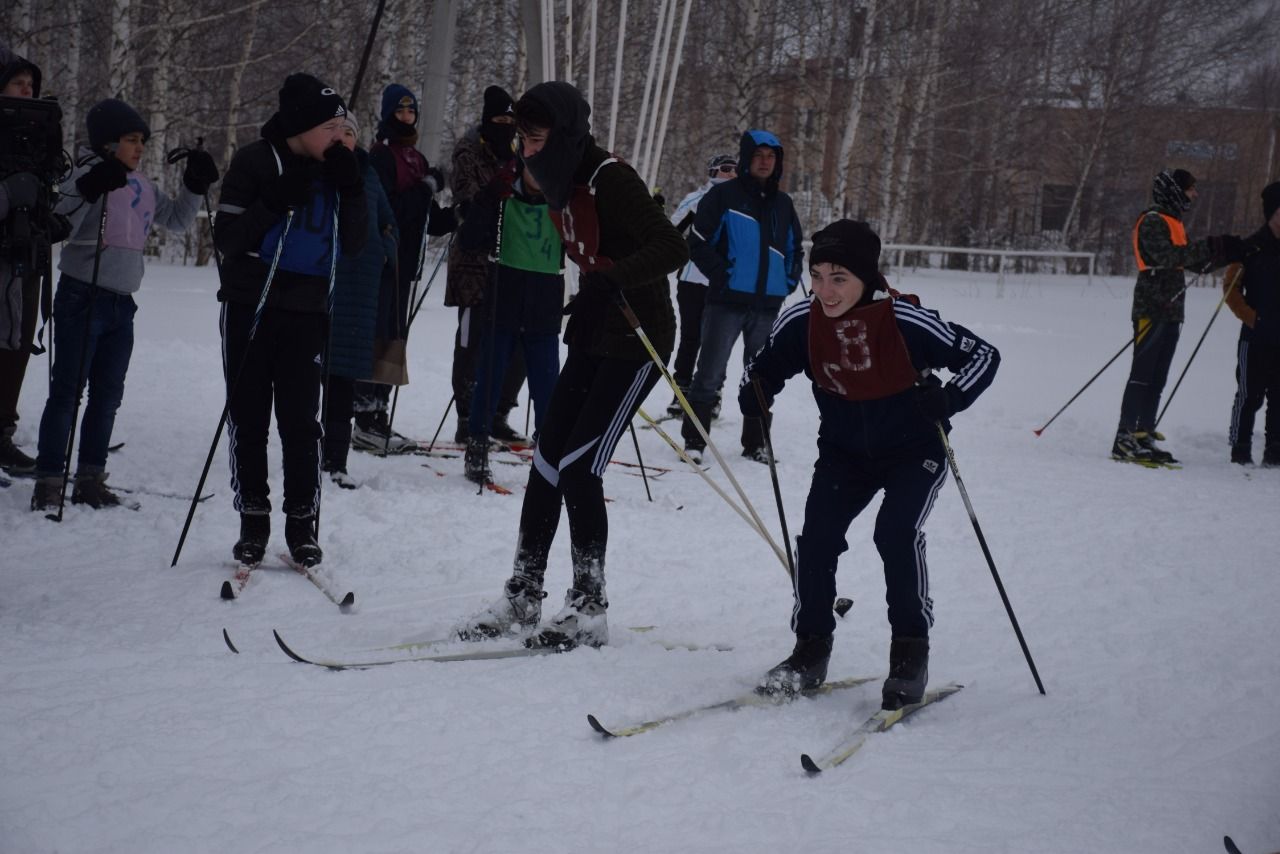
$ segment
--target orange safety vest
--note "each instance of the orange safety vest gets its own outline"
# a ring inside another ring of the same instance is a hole
[[[1184,224],[1178,219],[1163,213],[1157,213],[1168,225],[1172,242],[1176,246],[1184,246],[1188,244]],[[1133,249],[1139,272],[1143,272],[1151,268],[1144,260],[1139,248],[1139,231],[1141,223],[1147,214],[1145,212],[1135,224],[1132,237]]]

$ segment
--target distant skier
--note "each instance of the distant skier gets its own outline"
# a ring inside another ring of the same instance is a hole
[[[496,636],[512,630],[533,630],[540,621],[544,574],[564,502],[570,527],[573,580],[562,609],[529,643],[542,646],[602,645],[608,642],[604,565],[609,526],[601,478],[613,451],[640,404],[661,375],[619,308],[616,295],[624,293],[661,359],[666,360],[674,344],[675,325],[667,276],[688,259],[685,244],[633,169],[596,145],[589,129],[589,106],[575,87],[558,81],[535,85],[516,104],[520,160],[542,190],[566,250],[582,272],[578,295],[569,303],[570,320],[563,337],[569,349],[539,435],[522,509],[513,572],[499,600],[458,628],[464,640]]]
[[[810,258],[813,297],[781,312],[765,345],[752,359],[739,393],[739,406],[745,419],[764,418],[750,377],[758,378],[768,405],[789,378],[803,371],[810,380],[820,414],[819,449],[798,546],[792,627],[798,637],[792,654],[768,672],[760,688],[770,693],[790,693],[819,686],[825,679],[833,642],[836,560],[847,548],[845,536],[851,523],[882,490],[885,494],[876,519],[874,541],[884,563],[891,640],[889,676],[882,689],[885,709],[920,702],[926,686],[930,628],[933,622],[923,525],[946,478],[947,460],[937,424],[949,431],[948,417],[969,407],[991,383],[1000,361],[996,349],[964,327],[943,321],[936,312],[920,307],[916,299],[895,294],[876,300],[876,291],[889,289],[877,268],[881,241],[866,223],[840,220],[816,233]],[[929,372],[942,367],[954,374],[945,386]]]
[[[1181,218],[1196,200],[1195,177],[1185,170],[1162,171],[1153,179],[1152,204],[1139,218],[1133,230],[1133,249],[1139,271],[1134,293],[1131,314],[1134,332],[1134,348],[1130,376],[1123,395],[1119,423],[1111,454],[1115,460],[1157,465],[1176,462],[1172,454],[1155,443],[1164,437],[1154,431],[1157,412],[1185,315],[1185,268],[1202,271],[1244,259],[1247,249],[1241,238],[1231,235],[1213,236],[1190,244]]]
[[[1242,322],[1237,350],[1237,391],[1232,409],[1229,433],[1232,463],[1252,464],[1252,439],[1256,414],[1266,400],[1266,407],[1262,466],[1280,466],[1280,181],[1267,186],[1262,192],[1264,224],[1247,242],[1260,246],[1260,251],[1245,262],[1242,268],[1230,267],[1224,280],[1224,288],[1230,287],[1239,271],[1239,282],[1226,297],[1227,305]]]

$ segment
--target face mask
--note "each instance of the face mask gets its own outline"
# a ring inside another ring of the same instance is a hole
[[[482,126],[481,135],[497,155],[502,156],[511,152],[516,130],[515,124],[487,122]]]

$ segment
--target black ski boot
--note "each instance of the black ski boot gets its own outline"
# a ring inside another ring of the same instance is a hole
[[[802,691],[810,690],[821,686],[826,678],[829,660],[833,644],[833,635],[813,635],[797,634],[796,644],[790,656],[768,671],[764,679],[756,689],[758,693],[770,695],[790,697]]]
[[[14,444],[12,437],[16,428],[11,426],[0,430],[0,468],[15,477],[30,477],[35,474],[36,460],[26,454]]]
[[[1252,455],[1251,446],[1247,444],[1237,444],[1232,446],[1230,458],[1231,463],[1241,465],[1252,465],[1254,461]]]
[[[929,643],[928,638],[894,637],[891,642],[889,675],[884,684],[882,695],[882,709],[894,710],[919,702],[923,699],[928,679],[928,663]]]
[[[270,513],[254,513],[242,512],[240,516],[241,522],[240,538],[233,548],[233,558],[242,565],[257,566],[264,558],[270,535]]]
[[[121,505],[120,498],[106,487],[105,482],[107,475],[104,471],[86,474],[77,474],[75,478],[75,484],[71,499],[72,504],[85,505],[95,509],[104,509]]]
[[[509,425],[509,413],[504,413],[496,416],[491,428],[491,438],[507,445],[529,445],[529,438],[521,434]]]
[[[1261,463],[1262,466],[1268,468],[1280,467],[1280,445],[1269,443],[1264,448]]]
[[[286,543],[293,561],[304,567],[314,567],[322,561],[323,556],[322,551],[315,538],[315,516],[287,516],[285,528]]]
[[[488,439],[482,435],[468,438],[465,452],[464,465],[464,474],[468,480],[479,485],[493,482],[492,474],[488,460],[489,444]]]

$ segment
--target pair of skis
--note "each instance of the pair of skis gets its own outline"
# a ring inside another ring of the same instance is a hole
[[[295,561],[289,556],[283,553],[278,556],[286,566],[304,577],[316,587],[333,603],[345,612],[355,604],[355,598],[352,590],[341,594],[322,573],[318,572],[319,566],[308,567]],[[228,601],[240,598],[256,571],[260,568],[262,564],[237,564],[232,577],[224,581],[220,590],[220,598]]]
[[[619,726],[605,727],[595,715],[587,715],[589,726],[607,739],[635,736],[674,722],[688,719],[706,712],[723,711],[784,705],[798,697],[812,698],[831,694],[871,682],[880,681],[880,677],[855,677],[827,682],[818,688],[788,696],[774,696],[754,690],[729,699],[698,706],[656,718]],[[961,685],[953,683],[936,690],[927,692],[921,702],[890,710],[881,709],[844,735],[826,752],[815,757],[805,753],[800,758],[802,767],[811,777],[838,766],[854,756],[872,735],[886,731],[927,706],[945,699],[962,689]]]

